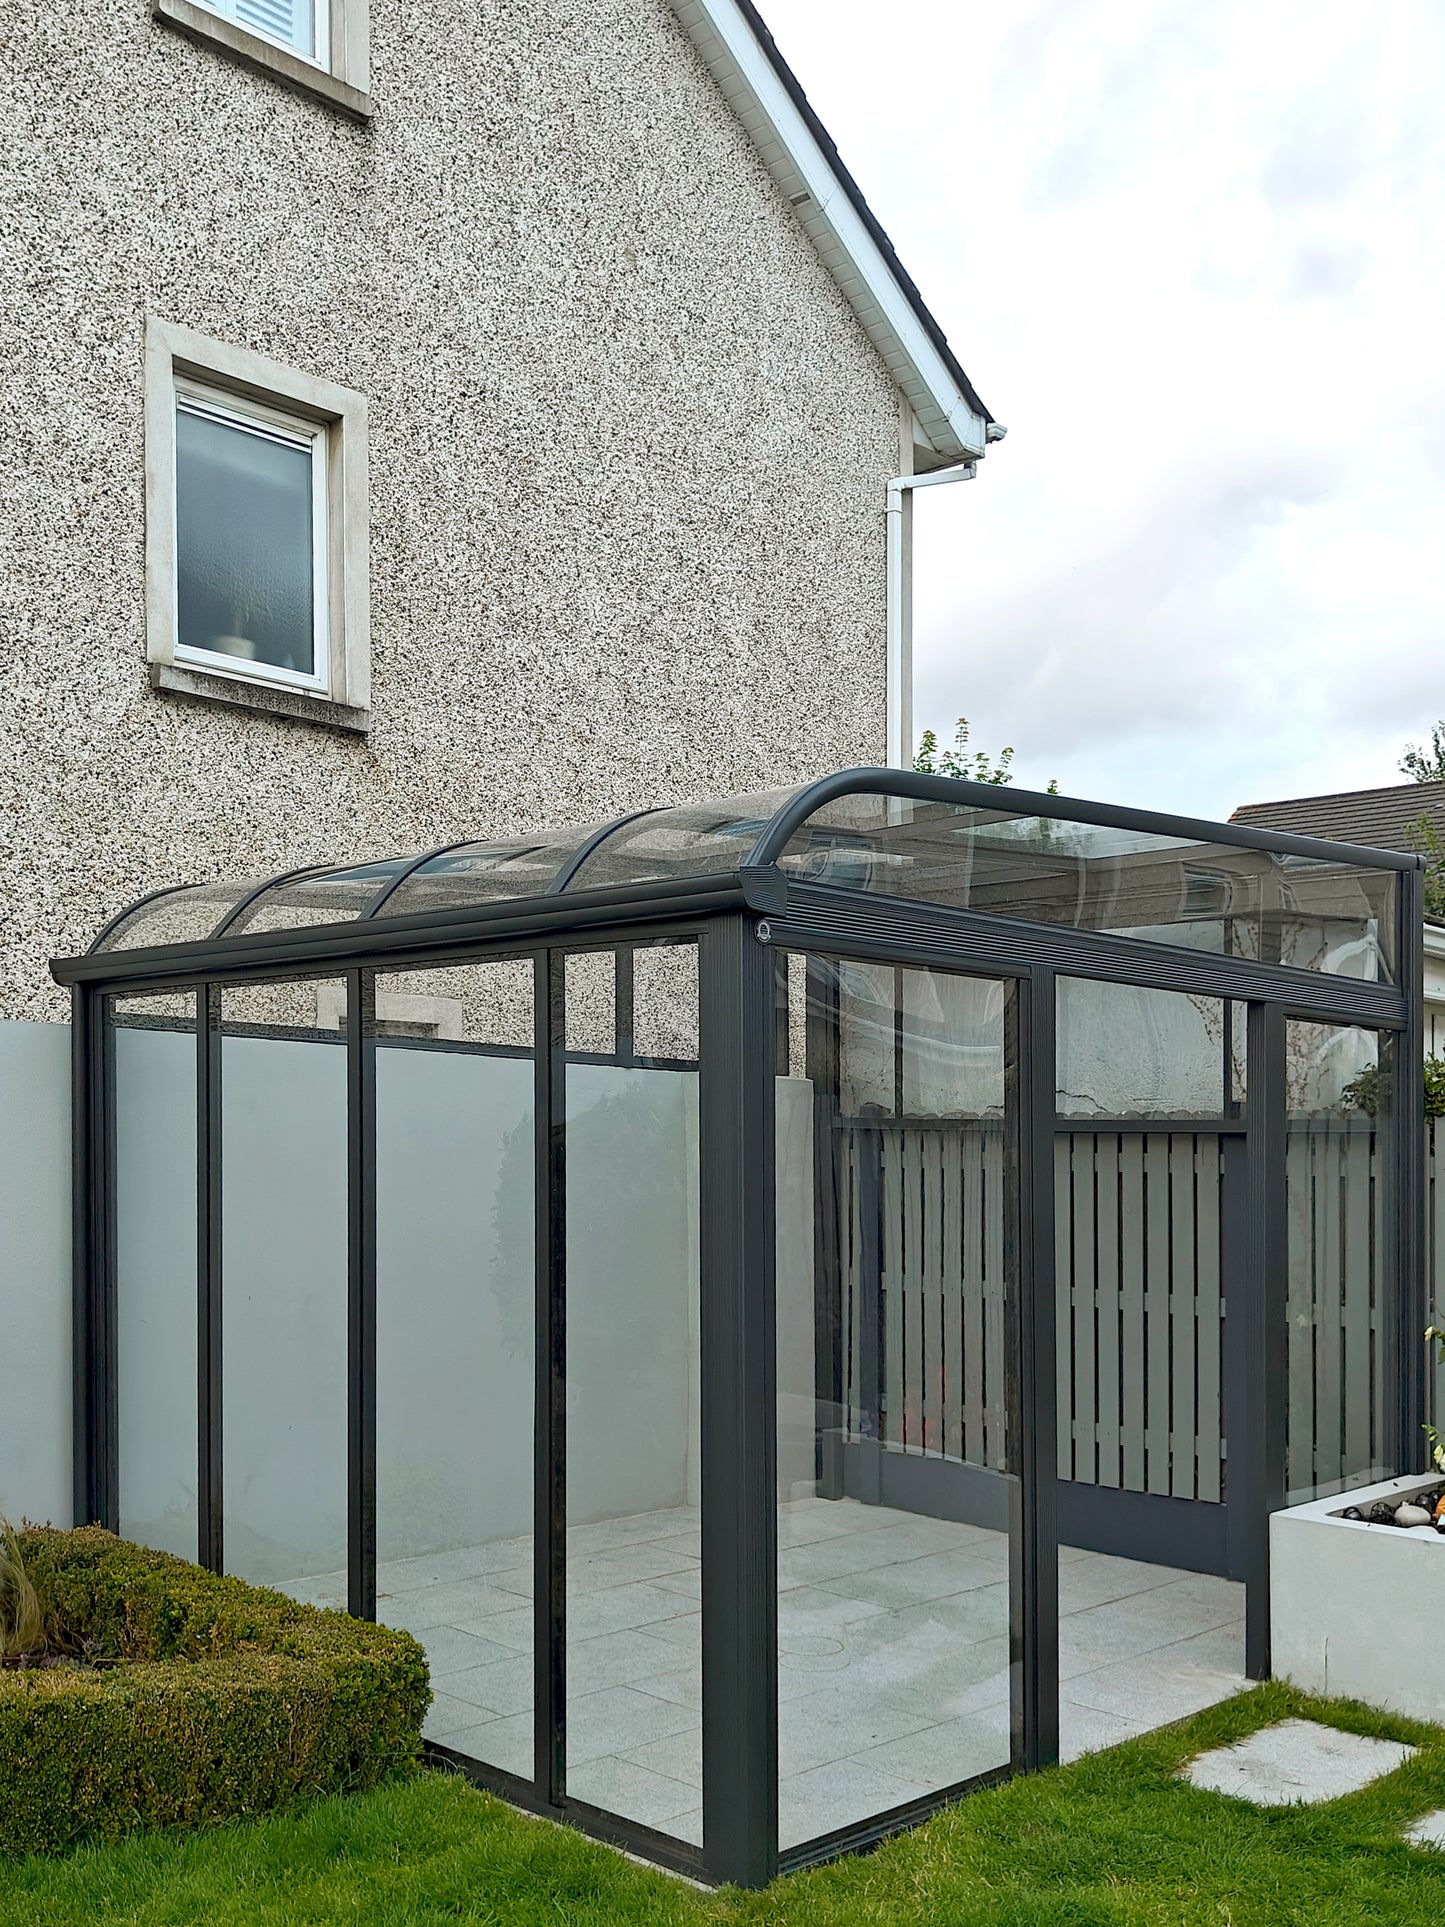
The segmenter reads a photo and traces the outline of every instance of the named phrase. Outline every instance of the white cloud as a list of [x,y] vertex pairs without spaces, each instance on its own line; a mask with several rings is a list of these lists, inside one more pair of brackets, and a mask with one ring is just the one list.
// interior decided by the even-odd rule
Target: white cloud
[[1399,750],[1445,710],[1445,389],[1438,370],[1445,305],[1445,123],[1437,110],[1445,15],[1428,0],[1362,10],[1341,0],[1218,0],[1208,9],[1174,0],[918,0],[906,11],[841,0],[765,0],[769,22],[985,398],[1011,430],[972,484],[919,497],[918,706],[920,725],[969,714],[980,746],[1016,742],[1025,778],[1056,774],[1066,791],[1218,815],[1246,800],[1392,780]]

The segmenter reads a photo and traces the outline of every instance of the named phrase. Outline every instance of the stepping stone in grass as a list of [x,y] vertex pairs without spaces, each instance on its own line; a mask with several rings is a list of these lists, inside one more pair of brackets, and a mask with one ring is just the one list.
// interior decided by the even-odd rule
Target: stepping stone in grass
[[1435,1810],[1412,1823],[1406,1830],[1404,1836],[1407,1843],[1420,1848],[1445,1849],[1445,1810]]
[[1306,1720],[1290,1719],[1264,1727],[1240,1742],[1199,1755],[1181,1776],[1196,1788],[1233,1795],[1263,1806],[1324,1803],[1361,1789],[1380,1776],[1398,1769],[1418,1750],[1403,1743],[1363,1737]]

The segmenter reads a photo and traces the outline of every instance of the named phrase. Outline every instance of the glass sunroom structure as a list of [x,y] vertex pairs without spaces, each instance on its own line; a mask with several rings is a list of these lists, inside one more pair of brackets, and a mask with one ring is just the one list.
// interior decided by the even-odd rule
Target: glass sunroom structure
[[158,893],[119,914],[86,955],[53,965],[75,998],[76,1514],[211,1566],[415,1631],[431,1660],[430,1753],[510,1797],[702,1877],[748,1883],[875,1839],[976,1786],[1188,1710],[1269,1669],[1267,1518],[1273,1508],[1414,1466],[1425,1398],[1421,1269],[1420,868],[1417,858],[871,768],[786,791],[641,813],[598,827]]

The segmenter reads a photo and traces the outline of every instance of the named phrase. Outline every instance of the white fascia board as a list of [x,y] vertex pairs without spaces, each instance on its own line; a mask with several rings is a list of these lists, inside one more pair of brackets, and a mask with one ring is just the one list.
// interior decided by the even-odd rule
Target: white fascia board
[[918,318],[813,135],[734,0],[670,0],[674,10],[828,268],[847,297],[938,454],[948,462],[981,457],[986,451],[986,420],[970,405]]

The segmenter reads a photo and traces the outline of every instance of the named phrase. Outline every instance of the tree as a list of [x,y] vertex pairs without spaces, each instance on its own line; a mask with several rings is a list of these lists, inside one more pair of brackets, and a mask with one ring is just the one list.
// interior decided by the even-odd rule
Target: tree
[[1413,743],[1409,743],[1398,765],[1400,772],[1418,784],[1445,781],[1445,718],[1434,725],[1428,751]]
[[[1012,746],[1004,747],[995,763],[986,751],[969,751],[970,728],[966,718],[960,717],[957,722],[954,748],[940,751],[936,732],[928,728],[923,732],[913,766],[915,772],[940,776],[994,786],[1007,786],[1013,781],[1011,770],[1015,752]],[[1047,794],[1058,794],[1057,778],[1049,780]]]
[[1426,917],[1445,923],[1445,844],[1433,820],[1423,813],[1410,832],[1410,848],[1425,858],[1424,891],[1424,906]]

